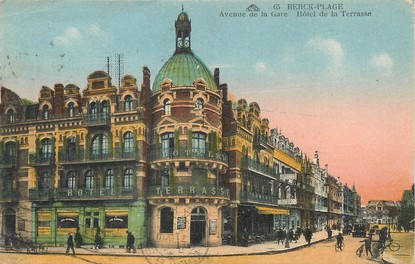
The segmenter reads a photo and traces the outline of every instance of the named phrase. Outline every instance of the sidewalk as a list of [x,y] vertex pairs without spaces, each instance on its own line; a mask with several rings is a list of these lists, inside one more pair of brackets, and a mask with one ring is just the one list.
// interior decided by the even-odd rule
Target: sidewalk
[[[308,246],[303,235],[296,244],[295,242],[290,243],[290,248],[285,248],[285,245],[278,245],[272,241],[252,245],[248,247],[243,247],[226,245],[215,247],[196,247],[175,249],[171,248],[149,248],[137,249],[136,253],[126,253],[125,248],[113,248],[93,249],[89,246],[84,246],[80,248],[75,248],[76,255],[95,255],[118,256],[132,256],[155,257],[165,256],[166,257],[191,257],[214,256],[226,256],[249,255],[277,254],[295,250]],[[313,233],[311,244],[317,243],[327,239],[327,233],[324,231],[323,231]],[[65,254],[66,247],[49,247],[47,254]],[[0,253],[26,253],[26,248],[19,251],[1,249],[0,248]]]

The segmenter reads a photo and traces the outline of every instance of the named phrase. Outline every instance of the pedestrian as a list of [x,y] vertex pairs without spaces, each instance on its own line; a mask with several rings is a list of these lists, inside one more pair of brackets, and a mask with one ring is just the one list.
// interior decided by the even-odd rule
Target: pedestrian
[[332,231],[330,227],[327,227],[327,231],[328,239],[331,239],[332,237]]
[[307,227],[304,234],[307,244],[308,242],[309,247],[311,243],[312,234],[312,231],[308,228]]
[[289,242],[292,242],[294,239],[294,232],[292,228],[290,230],[289,228],[288,234]]
[[373,236],[369,236],[367,237],[363,240],[359,242],[363,242],[365,243],[365,247],[366,255],[367,257],[369,252],[372,258],[373,256],[371,249],[372,237]]
[[335,243],[337,243],[337,247],[341,250],[342,250],[343,241],[344,239],[341,232],[340,231],[336,237],[337,242]]
[[379,244],[381,247],[385,247],[387,235],[387,227],[384,227],[380,230],[379,235]]
[[126,252],[129,253],[130,253],[132,249],[134,254],[135,252],[136,254],[136,250],[134,245],[135,241],[135,237],[133,236],[131,232],[127,231],[126,230],[127,236],[127,241],[126,248]]
[[69,248],[70,249],[72,250],[72,254],[75,255],[74,244],[73,238],[73,234],[71,233],[68,234],[67,245],[66,254],[70,253],[69,252]]

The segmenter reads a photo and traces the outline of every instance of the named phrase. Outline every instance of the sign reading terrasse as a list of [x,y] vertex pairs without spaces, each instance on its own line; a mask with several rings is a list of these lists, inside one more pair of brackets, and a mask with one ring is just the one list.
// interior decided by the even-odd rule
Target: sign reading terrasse
[[209,186],[195,186],[187,185],[185,186],[178,186],[170,187],[172,186],[162,187],[160,186],[151,188],[150,193],[153,195],[161,196],[184,195],[190,195],[211,196],[215,196],[230,197],[230,191],[227,187]]

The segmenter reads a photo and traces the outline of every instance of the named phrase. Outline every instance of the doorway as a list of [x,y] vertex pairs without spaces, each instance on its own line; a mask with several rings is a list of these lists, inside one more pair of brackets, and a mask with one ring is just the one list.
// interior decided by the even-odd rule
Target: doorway
[[2,226],[4,236],[11,236],[15,234],[16,232],[16,214],[14,209],[10,208],[7,208],[3,210],[3,228]]
[[205,244],[206,230],[206,212],[204,208],[200,207],[197,207],[192,210],[191,214],[190,231],[190,242],[191,246],[200,246]]

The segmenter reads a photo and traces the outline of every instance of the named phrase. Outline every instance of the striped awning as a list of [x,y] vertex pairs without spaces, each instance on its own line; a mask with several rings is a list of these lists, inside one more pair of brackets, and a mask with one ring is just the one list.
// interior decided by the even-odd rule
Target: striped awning
[[281,215],[290,215],[290,213],[289,209],[279,208],[268,207],[260,206],[256,206],[256,208],[258,212],[258,214],[271,214],[276,215],[274,214]]

